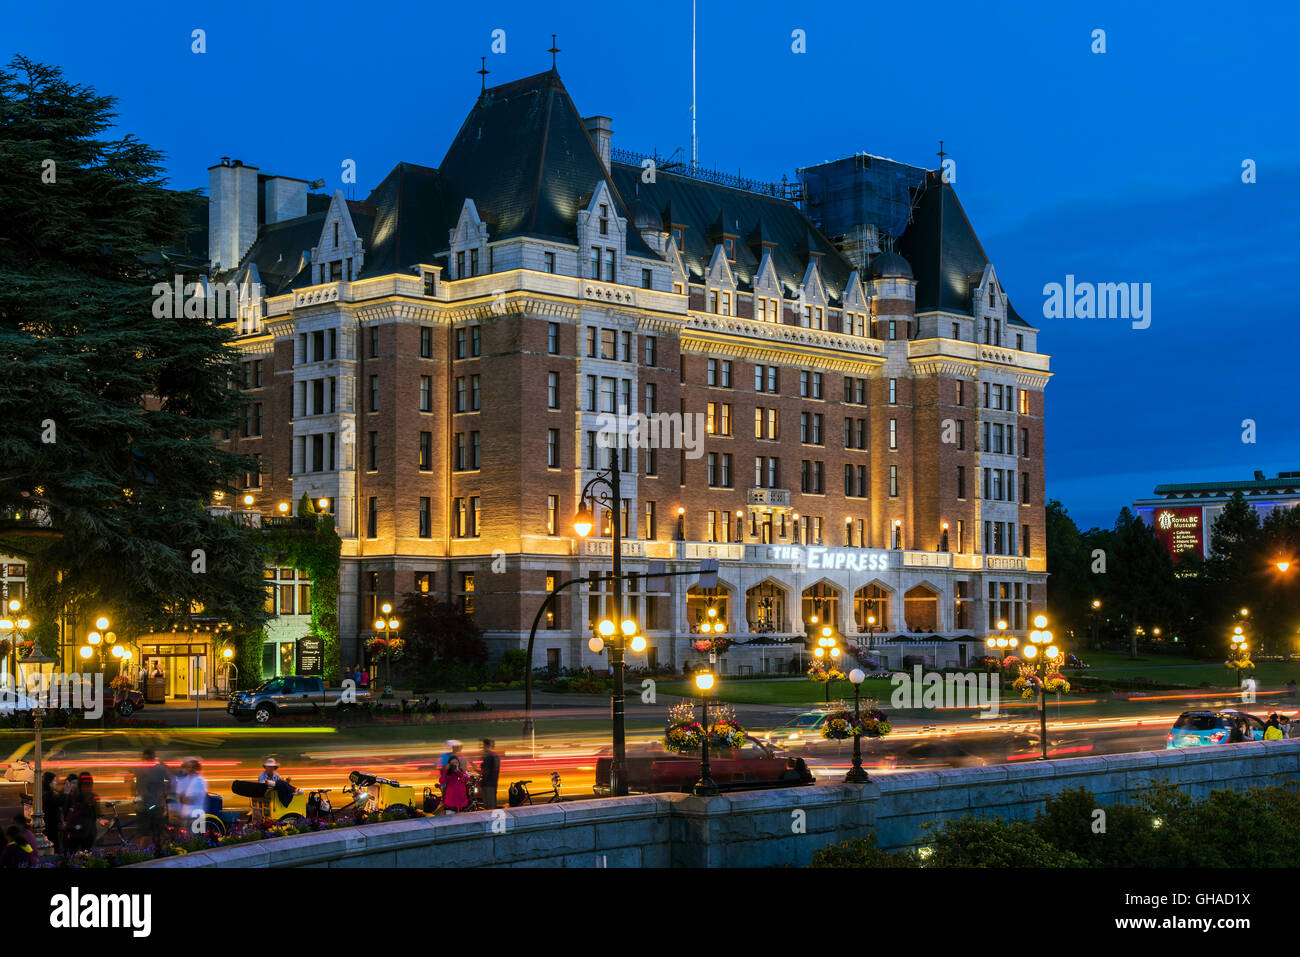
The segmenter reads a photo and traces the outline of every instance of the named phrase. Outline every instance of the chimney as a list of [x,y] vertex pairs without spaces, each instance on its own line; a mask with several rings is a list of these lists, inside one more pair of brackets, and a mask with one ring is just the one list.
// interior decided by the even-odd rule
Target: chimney
[[597,115],[583,119],[585,127],[591,137],[606,171],[609,172],[611,167],[611,145],[612,137],[611,118]]
[[258,228],[258,169],[224,157],[221,163],[209,168],[209,251],[210,263],[215,269],[218,264],[223,271],[235,268],[256,239]]
[[266,225],[307,215],[307,181],[287,177],[271,176],[264,180],[265,202],[264,206]]

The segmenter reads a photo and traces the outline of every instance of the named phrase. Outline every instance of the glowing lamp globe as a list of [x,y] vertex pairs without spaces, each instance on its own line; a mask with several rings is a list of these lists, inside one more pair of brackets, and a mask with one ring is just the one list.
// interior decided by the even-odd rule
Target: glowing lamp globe
[[103,631],[107,629],[109,625],[109,620],[105,617],[100,616],[96,621],[96,628],[101,631]]
[[1040,629],[1045,628],[1047,624],[1047,618],[1043,615],[1039,615],[1035,617],[1034,622],[1035,626]]
[[1026,659],[1033,659],[1038,654],[1038,648],[1034,645],[1024,647],[1023,654]]
[[79,654],[81,658],[88,659],[92,657],[94,651],[88,646],[82,646],[79,650]]
[[580,537],[585,537],[590,534],[594,524],[590,511],[584,507],[579,510],[574,521],[574,526],[575,530]]
[[830,654],[832,658],[836,658],[840,656],[841,653],[839,647],[832,647],[830,650]]
[[604,643],[602,638],[598,636],[594,636],[589,639],[588,646],[593,653],[600,653],[604,647]]
[[1054,658],[1058,657],[1059,653],[1059,649],[1054,645],[1048,647],[1046,652],[1049,657]]
[[860,669],[855,668],[850,672],[849,677],[850,682],[855,685],[860,685],[865,679],[865,673]]
[[713,688],[714,684],[714,674],[706,672],[699,672],[695,677],[695,682],[698,689],[702,691],[707,691]]
[[814,655],[819,658],[824,657],[825,651],[823,647],[819,647],[814,650]]
[[647,645],[646,639],[640,635],[635,635],[631,641],[631,647],[634,652],[639,652],[644,651]]
[[629,637],[635,635],[637,628],[636,622],[629,619],[623,621],[621,624],[621,628],[624,635]]
[[615,628],[614,623],[610,620],[606,619],[601,621],[598,626],[597,629],[600,635],[606,637],[613,635]]

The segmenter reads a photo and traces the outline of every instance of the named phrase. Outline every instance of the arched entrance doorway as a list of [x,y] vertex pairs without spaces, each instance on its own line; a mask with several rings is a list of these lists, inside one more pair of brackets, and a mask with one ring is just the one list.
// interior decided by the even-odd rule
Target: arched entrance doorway
[[839,593],[829,582],[820,581],[802,591],[802,620],[804,628],[819,627],[828,624],[835,628],[839,628],[839,611],[838,607]]
[[[701,634],[701,626],[705,621],[721,622],[727,626],[727,631],[731,631],[737,624],[730,619],[729,610],[730,588],[720,583],[716,588],[702,589],[697,586],[691,586],[687,591],[686,613],[688,626],[692,634]],[[710,614],[711,609],[715,614]]]
[[904,596],[904,612],[907,630],[912,633],[935,633],[939,630],[938,611],[938,595],[936,591],[924,585],[917,585],[907,591]]
[[858,589],[854,596],[854,617],[858,632],[872,636],[882,634],[890,629],[890,592],[880,584],[874,582]]
[[787,616],[787,604],[786,591],[769,578],[746,590],[746,616],[749,633],[762,634],[778,632],[788,632],[790,628]]

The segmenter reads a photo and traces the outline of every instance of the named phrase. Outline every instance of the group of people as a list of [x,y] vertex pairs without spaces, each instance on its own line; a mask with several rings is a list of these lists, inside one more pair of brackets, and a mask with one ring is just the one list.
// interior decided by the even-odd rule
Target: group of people
[[207,808],[207,784],[202,774],[201,761],[196,757],[188,757],[182,761],[179,770],[174,772],[158,757],[153,749],[147,748],[142,751],[142,769],[135,774],[135,792],[138,829],[142,835],[147,834],[154,846],[161,846],[169,824],[169,797],[175,797],[180,825],[183,831],[194,831],[193,822],[202,820]]
[[[1275,712],[1270,714],[1265,726],[1263,737],[1265,741],[1300,737],[1300,718],[1294,721],[1284,715],[1280,715]],[[1238,718],[1233,723],[1225,743],[1234,743],[1245,742],[1253,740],[1253,735],[1246,718]]]
[[[447,741],[448,751],[439,758],[439,784],[442,790],[440,813],[454,814],[465,810],[470,804],[469,791],[472,769],[466,766],[462,742],[454,739]],[[480,779],[481,801],[486,809],[495,808],[498,788],[501,759],[495,748],[495,740],[486,738],[482,742],[482,752],[476,769]]]
[[98,800],[94,790],[94,779],[90,773],[70,774],[60,780],[55,773],[46,771],[42,781],[42,808],[45,836],[59,854],[68,855],[91,849],[95,839],[99,813]]
[[344,675],[344,678],[353,680],[358,690],[368,690],[370,683],[370,675],[368,669],[364,668],[362,664],[358,663],[354,669]]

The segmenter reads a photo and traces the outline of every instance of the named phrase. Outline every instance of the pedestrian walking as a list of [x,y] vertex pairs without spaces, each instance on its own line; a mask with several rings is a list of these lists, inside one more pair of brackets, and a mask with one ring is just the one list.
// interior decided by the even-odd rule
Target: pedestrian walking
[[57,786],[56,775],[49,771],[43,773],[42,788],[42,798],[45,835],[58,853],[62,853],[62,839],[61,826],[63,815],[63,793]]
[[178,798],[181,830],[188,838],[205,833],[204,818],[207,800],[207,784],[201,773],[201,763],[197,757],[188,757],[182,764],[183,776],[176,780],[176,793]]
[[1271,713],[1264,731],[1264,740],[1281,740],[1284,736],[1281,729],[1277,713]]
[[460,756],[452,756],[440,774],[439,780],[443,793],[443,802],[442,807],[445,813],[453,814],[464,810],[468,805],[468,791],[469,775],[462,769]]
[[98,816],[98,807],[93,788],[93,777],[87,772],[83,772],[76,778],[76,785],[64,816],[65,851],[70,854],[89,850],[94,846]]
[[482,739],[483,755],[479,762],[481,798],[485,808],[492,809],[496,807],[501,758],[499,754],[494,750],[495,744],[494,739]]
[[138,832],[148,835],[154,847],[161,848],[166,830],[168,813],[167,796],[174,785],[173,776],[162,761],[158,760],[153,749],[147,748],[142,751],[142,760],[145,765],[144,769],[136,775],[136,787]]
[[358,686],[361,690],[369,690],[370,679],[368,671],[359,664],[358,667],[358,678],[357,682]]
[[15,825],[11,825],[5,830],[7,840],[3,850],[0,854],[0,868],[39,867],[39,857],[33,845],[24,834],[24,830]]

